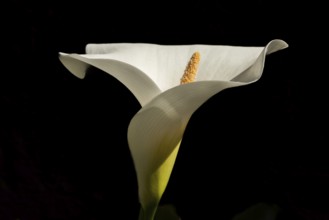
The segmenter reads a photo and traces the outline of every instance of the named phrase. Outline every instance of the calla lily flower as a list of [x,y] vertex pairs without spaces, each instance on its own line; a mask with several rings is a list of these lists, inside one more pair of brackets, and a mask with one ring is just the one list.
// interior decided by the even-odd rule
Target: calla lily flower
[[[138,43],[92,44],[86,45],[86,54],[72,54],[60,53],[59,58],[66,68],[79,78],[84,78],[88,67],[95,67],[113,76],[125,85],[136,97],[142,107],[131,120],[128,129],[128,142],[137,174],[139,197],[141,205],[141,212],[140,219],[149,220],[153,219],[157,208],[169,180],[175,162],[185,129],[193,113],[212,96],[227,88],[245,85],[255,82],[260,78],[263,71],[266,55],[285,48],[288,46],[283,40],[272,40],[264,47],[249,47],[202,45],[172,45],[166,46],[162,45]],[[185,84],[180,84],[181,77],[191,56],[197,50],[201,57],[195,81]]]

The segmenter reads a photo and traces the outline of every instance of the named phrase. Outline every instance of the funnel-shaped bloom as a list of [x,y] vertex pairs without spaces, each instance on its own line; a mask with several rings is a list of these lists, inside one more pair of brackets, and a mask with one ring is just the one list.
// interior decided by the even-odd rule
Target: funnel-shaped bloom
[[[89,44],[86,48],[87,54],[82,55],[60,53],[60,60],[73,74],[80,78],[84,77],[87,69],[92,66],[104,71],[121,81],[135,96],[143,108],[132,118],[128,130],[128,141],[137,174],[139,190],[139,197],[142,208],[142,219],[153,219],[154,213],[169,180],[183,135],[185,129],[191,116],[201,105],[211,97],[224,89],[248,84],[257,81],[262,75],[266,55],[285,48],[288,46],[283,40],[273,40],[264,47],[248,47],[226,46],[198,45],[167,46],[151,44],[131,44],[126,43],[112,44]],[[201,59],[196,79],[193,83],[180,84],[181,77],[191,56],[195,51],[199,52]]]

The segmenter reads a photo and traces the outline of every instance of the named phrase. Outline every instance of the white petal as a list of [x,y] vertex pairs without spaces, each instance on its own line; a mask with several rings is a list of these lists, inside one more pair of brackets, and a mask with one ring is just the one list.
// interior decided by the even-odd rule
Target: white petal
[[[201,55],[201,60],[197,77],[197,81],[212,80],[228,81],[232,79],[242,72],[248,69],[256,60],[265,47],[247,47],[229,46],[207,45],[192,45],[166,46],[153,44],[127,43],[121,43],[117,44],[91,44],[87,45],[86,50],[88,54],[92,54],[94,58],[100,58],[120,60],[120,61],[131,64],[142,71],[154,81],[163,92],[177,85],[191,56],[195,51],[199,51]],[[266,46],[268,53],[281,49],[287,46],[286,42],[279,40],[273,40]]]
[[171,173],[182,137],[189,119],[195,110],[203,103],[212,96],[225,88],[241,85],[241,83],[235,82],[207,81],[209,82],[202,81],[188,84],[176,87],[165,92],[158,96],[140,110],[133,118],[130,123],[128,131],[128,140],[130,149],[136,169],[139,187],[139,194],[142,204],[148,204],[161,197],[165,189]]
[[101,70],[110,74],[117,79],[123,83],[134,95],[142,106],[148,102],[161,92],[154,82],[149,78],[145,74],[135,67],[128,64],[116,60],[108,59],[91,59],[81,55],[60,53],[60,59],[64,66],[75,75],[80,78],[84,78],[87,71],[89,67],[95,67]]
[[[128,130],[128,140],[130,149],[136,169],[139,187],[139,195],[142,205],[146,205],[151,204],[160,199],[167,185],[184,132],[190,118],[195,111],[206,101],[211,97],[226,88],[244,85],[256,81],[256,77],[251,80],[244,80],[247,82],[227,81],[200,81],[174,87],[162,93],[141,109],[133,118],[130,123]],[[273,51],[265,47],[258,55],[245,71],[242,71],[242,76],[260,76],[263,70],[266,53]],[[274,46],[278,43],[273,42],[268,45],[272,48],[280,48]]]
[[[89,44],[86,48],[88,55],[69,55],[61,53],[59,58],[67,68],[74,74],[81,78],[83,78],[87,68],[93,66],[110,74],[122,82],[136,97],[143,106],[162,91],[165,91],[178,85],[180,79],[191,56],[195,51],[199,51],[201,55],[201,60],[197,77],[197,81],[204,81],[213,80],[228,81],[230,80],[248,82],[246,81],[255,80],[255,76],[250,76],[249,69],[256,61],[257,58],[264,58],[259,56],[262,51],[264,52],[264,47],[248,47],[226,46],[200,45],[192,45],[166,46],[153,44],[127,43],[121,43],[117,44]],[[286,43],[280,40],[274,40],[269,43],[264,54],[272,52],[285,47]],[[243,71],[247,73],[239,76]]]
[[287,43],[281,40],[271,40],[266,46],[259,55],[257,59],[254,61],[253,65],[249,66],[242,72],[235,76],[232,80],[233,81],[243,82],[248,83],[258,80],[260,78],[264,68],[265,60],[266,55],[270,54],[288,47]]

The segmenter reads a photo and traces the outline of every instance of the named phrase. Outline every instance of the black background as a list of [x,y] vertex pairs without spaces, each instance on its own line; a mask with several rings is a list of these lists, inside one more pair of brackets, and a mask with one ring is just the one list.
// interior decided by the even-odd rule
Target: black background
[[293,4],[282,1],[196,1],[180,6],[171,1],[149,3],[141,2],[96,1],[84,3],[79,1],[11,1],[2,10],[2,68],[0,75],[0,220],[115,219],[137,219],[139,209],[136,178],[126,139],[126,131],[130,120],[140,107],[131,93],[117,81],[106,74],[96,71],[83,80],[77,79],[62,66],[58,59],[58,52],[83,53],[86,43],[141,42],[163,44],[215,44],[249,46],[263,46],[273,39],[283,39],[289,44],[289,48],[267,57],[263,76],[257,83],[243,87],[226,90],[213,97],[194,114],[187,128],[170,182],[161,202],[174,204],[182,219],[228,219],[255,203],[261,202],[277,204],[281,209],[278,219],[329,219],[328,187],[329,181],[329,164],[325,150],[327,146],[328,102],[326,80],[327,72],[325,54],[327,50],[323,7],[313,2]]

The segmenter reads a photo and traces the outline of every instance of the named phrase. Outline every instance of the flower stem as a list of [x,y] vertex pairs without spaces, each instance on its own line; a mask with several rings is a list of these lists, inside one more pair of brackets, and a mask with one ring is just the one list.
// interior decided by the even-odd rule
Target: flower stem
[[137,220],[154,220],[154,219],[158,205],[156,204],[157,205],[150,206],[144,209],[142,208],[144,207],[141,207],[139,215],[139,219]]

